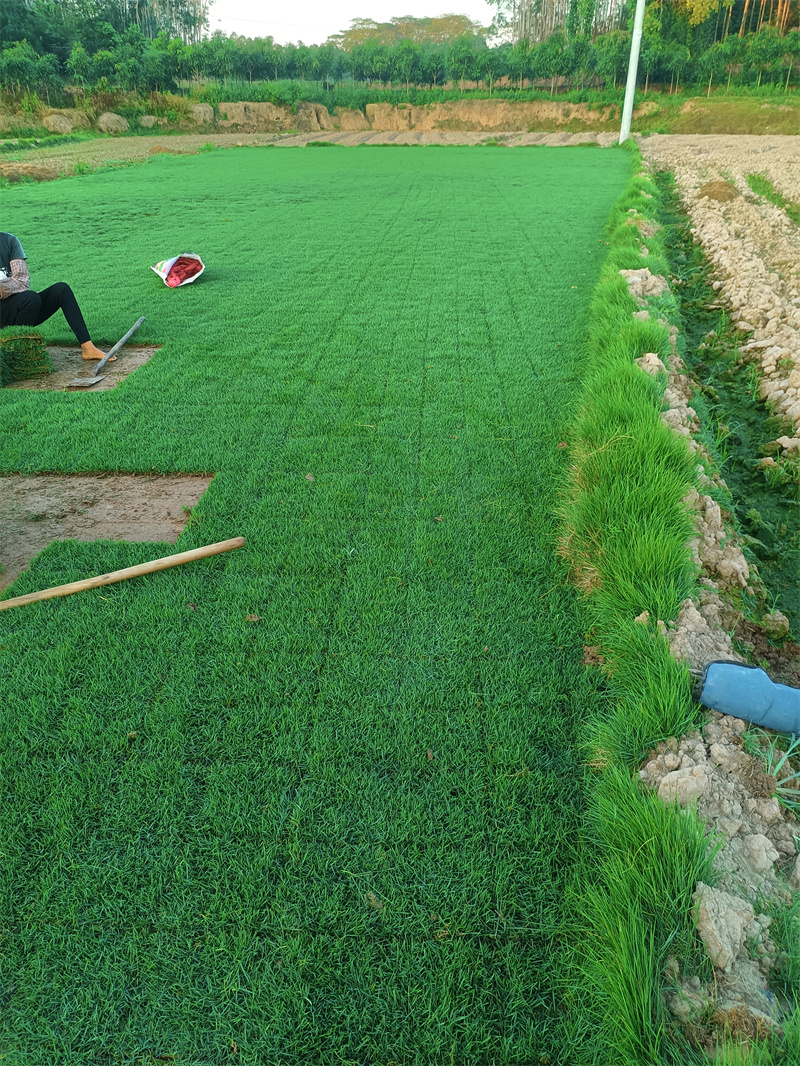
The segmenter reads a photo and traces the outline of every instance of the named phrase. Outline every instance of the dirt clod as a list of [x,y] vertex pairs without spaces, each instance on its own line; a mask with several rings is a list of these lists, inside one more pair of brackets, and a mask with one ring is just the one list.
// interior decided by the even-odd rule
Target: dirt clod
[[794,838],[798,831],[797,819],[774,797],[774,780],[767,775],[762,761],[744,750],[741,737],[747,726],[742,720],[710,712],[710,719],[702,734],[698,731],[657,745],[639,776],[644,785],[653,790],[666,802],[677,801],[683,808],[696,801],[699,815],[710,831],[715,830],[726,839],[715,865],[720,874],[717,888],[755,903],[762,898],[782,898],[785,893],[783,877],[788,875],[798,853]]
[[718,202],[726,202],[734,199],[740,194],[734,185],[727,181],[721,180],[708,182],[699,189],[697,195],[699,199],[705,197]]

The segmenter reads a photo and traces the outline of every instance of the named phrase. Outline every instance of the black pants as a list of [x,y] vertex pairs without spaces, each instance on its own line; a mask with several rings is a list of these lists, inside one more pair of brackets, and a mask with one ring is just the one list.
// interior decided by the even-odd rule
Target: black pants
[[66,320],[81,345],[91,339],[75,297],[69,285],[62,282],[53,285],[39,293],[32,291],[14,294],[0,301],[0,326],[22,325],[29,326],[38,326],[55,314],[57,310],[62,309]]

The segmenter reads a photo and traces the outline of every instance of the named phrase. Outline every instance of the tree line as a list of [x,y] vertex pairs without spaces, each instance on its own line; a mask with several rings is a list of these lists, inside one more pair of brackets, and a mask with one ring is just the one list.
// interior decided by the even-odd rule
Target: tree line
[[[362,18],[322,45],[278,44],[271,38],[250,38],[216,32],[208,36],[206,0],[6,0],[0,6],[3,48],[0,54],[0,82],[6,90],[48,93],[67,83],[88,90],[169,91],[210,82],[254,86],[271,82],[317,83],[327,91],[343,85],[439,89],[447,84],[478,86],[491,95],[501,83],[506,93],[542,83],[616,88],[624,80],[628,60],[633,3],[620,0],[535,0],[535,5],[494,0],[498,15],[492,28],[484,29],[461,15],[434,19],[395,19],[383,24]],[[795,27],[798,0],[653,0],[647,5],[640,63],[640,82],[677,88],[683,84],[788,85],[797,78],[800,34]],[[541,38],[544,13],[547,17],[547,33]]]

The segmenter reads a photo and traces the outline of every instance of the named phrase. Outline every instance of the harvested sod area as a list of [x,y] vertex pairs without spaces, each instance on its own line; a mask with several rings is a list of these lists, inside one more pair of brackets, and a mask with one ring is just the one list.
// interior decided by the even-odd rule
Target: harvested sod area
[[[148,341],[165,344],[137,373],[104,395],[0,392],[4,472],[217,472],[175,550],[244,534],[246,549],[188,567],[0,614],[0,835],[4,850],[2,1047],[28,1064],[172,1059],[181,1063],[523,1063],[576,1060],[582,1025],[564,1007],[576,1002],[563,974],[572,918],[565,900],[577,868],[584,799],[579,727],[602,699],[580,663],[584,636],[576,597],[555,554],[557,494],[566,463],[563,445],[580,387],[587,306],[604,258],[603,226],[629,170],[626,153],[554,149],[512,153],[451,148],[407,152],[267,150],[173,158],[59,184],[12,190],[5,224],[25,242],[35,286],[71,279],[96,339],[113,338],[142,312]],[[156,557],[162,545],[67,542],[46,549],[7,594],[19,594]],[[208,269],[197,284],[170,291],[148,266],[183,250],[201,253]],[[75,242],[118,250],[86,259],[74,278]],[[71,218],[68,230],[47,224],[48,211]],[[47,339],[66,340],[65,326],[53,320]]]
[[85,541],[106,540],[175,542],[189,520],[193,508],[207,488],[210,479],[206,477],[166,477],[162,475],[83,476],[78,477],[7,475],[0,477],[0,527],[3,531],[0,547],[0,590],[12,583],[35,556],[55,540],[75,539]]

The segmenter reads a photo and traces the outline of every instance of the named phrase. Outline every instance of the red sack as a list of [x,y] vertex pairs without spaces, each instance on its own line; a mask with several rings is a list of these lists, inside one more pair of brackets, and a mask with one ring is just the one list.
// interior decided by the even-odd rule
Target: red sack
[[169,271],[165,280],[168,287],[177,287],[201,272],[203,268],[202,263],[195,259],[191,259],[184,256],[179,256]]
[[167,286],[174,288],[192,282],[203,273],[205,268],[201,258],[193,253],[185,253],[161,262],[150,268],[159,275]]

